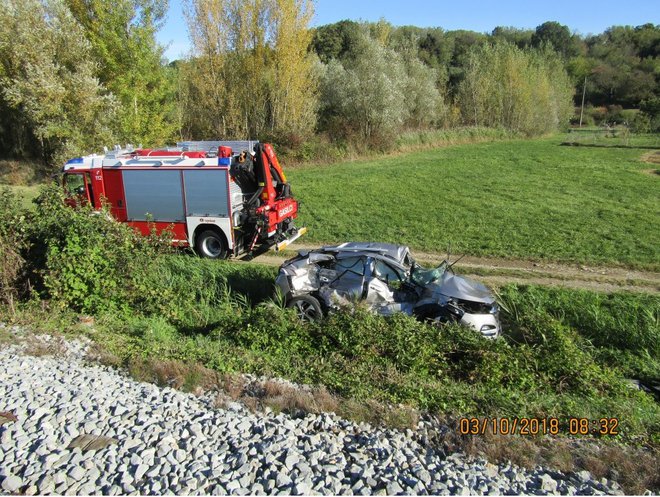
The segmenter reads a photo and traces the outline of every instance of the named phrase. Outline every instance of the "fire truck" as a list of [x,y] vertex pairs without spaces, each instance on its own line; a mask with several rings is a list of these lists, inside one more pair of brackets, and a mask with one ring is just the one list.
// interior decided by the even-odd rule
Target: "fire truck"
[[69,160],[62,169],[66,201],[72,207],[88,203],[98,210],[107,202],[111,215],[118,221],[127,223],[146,235],[154,228],[159,232],[167,230],[173,233],[173,244],[193,247],[201,257],[217,259],[258,252],[268,249],[281,250],[306,232],[306,228],[297,229],[294,225],[299,206],[271,145],[254,141],[177,142],[177,147],[153,150],[129,146]]

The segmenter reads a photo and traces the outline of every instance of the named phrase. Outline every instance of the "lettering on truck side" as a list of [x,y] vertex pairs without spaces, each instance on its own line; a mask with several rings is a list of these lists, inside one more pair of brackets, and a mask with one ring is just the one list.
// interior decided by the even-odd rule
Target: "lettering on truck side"
[[290,205],[278,211],[278,217],[283,217],[292,212],[294,209],[293,205]]

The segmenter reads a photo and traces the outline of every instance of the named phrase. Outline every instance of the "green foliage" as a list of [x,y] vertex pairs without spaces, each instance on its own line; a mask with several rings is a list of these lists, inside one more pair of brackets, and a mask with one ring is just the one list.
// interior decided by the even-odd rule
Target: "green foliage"
[[532,309],[537,312],[544,312],[579,330],[581,335],[590,340],[594,346],[602,348],[611,348],[643,354],[647,353],[660,361],[660,299],[651,295],[618,293],[604,294],[575,290],[568,290],[534,287],[508,287],[502,296],[509,307]]
[[356,22],[348,20],[344,20],[339,22],[318,27],[314,29],[310,48],[313,49],[323,63],[328,63],[333,59],[340,59],[354,51],[360,35],[360,25]]
[[119,101],[118,118],[113,124],[119,140],[136,144],[143,143],[148,147],[166,143],[173,138],[179,124],[177,119],[175,105],[176,75],[173,68],[162,64],[163,48],[157,44],[155,36],[167,11],[167,0],[118,0],[110,2],[101,0],[65,0],[72,14],[84,29],[84,34],[91,44],[98,67],[97,76]]
[[320,128],[337,137],[365,143],[380,148],[385,148],[392,138],[404,128],[428,126],[438,122],[444,114],[444,101],[436,86],[437,75],[434,70],[425,69],[422,63],[410,52],[414,47],[408,47],[408,56],[388,48],[367,34],[364,26],[356,40],[354,50],[342,60],[332,59],[324,68],[321,84]]
[[491,33],[492,38],[497,41],[504,41],[516,45],[518,48],[523,49],[532,45],[532,40],[534,36],[535,32],[527,29],[521,29],[511,26],[497,26]]
[[549,44],[565,58],[578,55],[580,51],[580,41],[578,35],[572,35],[568,27],[557,22],[553,21],[548,21],[537,27],[531,37],[531,42],[532,46],[539,48]]
[[13,307],[14,302],[26,292],[25,266],[26,262],[22,255],[23,250],[27,247],[25,232],[26,227],[24,221],[26,214],[20,207],[18,198],[9,189],[4,188],[0,189],[0,214],[2,221],[0,225],[0,302]]
[[656,133],[660,132],[660,96],[656,96],[642,101],[640,105],[641,114],[640,118],[644,120],[646,124],[642,130],[643,131]]
[[[411,406],[454,415],[545,416],[620,417],[624,436],[648,439],[658,427],[660,408],[648,395],[629,389],[622,380],[622,374],[655,379],[654,372],[639,365],[658,359],[658,297],[617,294],[607,296],[588,292],[508,287],[501,292],[505,309],[506,337],[489,341],[472,330],[457,326],[431,326],[399,313],[391,318],[378,317],[360,306],[333,315],[317,323],[307,325],[269,298],[276,269],[252,264],[211,261],[186,256],[164,254],[154,239],[140,237],[130,228],[84,208],[68,209],[55,189],[43,191],[34,214],[19,211],[7,194],[0,203],[0,215],[12,222],[0,234],[13,233],[25,244],[24,254],[37,295],[50,300],[50,309],[95,314],[95,329],[86,331],[127,365],[150,359],[196,362],[220,372],[238,372],[281,376],[297,382],[322,385],[345,397]],[[195,384],[192,377],[183,383]]]
[[498,43],[477,48],[471,52],[466,67],[465,77],[459,88],[458,101],[465,120],[475,125],[505,128],[532,136],[554,131],[566,125],[572,112],[572,99],[573,89],[566,72],[561,63],[549,49],[538,51],[522,50],[508,43]]
[[587,101],[597,105],[609,105],[616,104],[628,107],[637,107],[643,100],[657,96],[659,68],[660,64],[657,41],[660,37],[660,25],[646,24],[641,26],[611,26],[604,33],[586,38],[588,64],[590,68],[587,80]]
[[165,250],[164,246],[154,240],[140,236],[127,225],[113,221],[107,211],[95,212],[89,206],[73,209],[65,205],[60,188],[53,186],[44,189],[36,200],[37,206],[34,211],[25,211],[11,217],[12,207],[11,203],[3,203],[0,211],[5,219],[10,219],[10,228],[14,234],[14,244],[25,262],[23,270],[30,286],[44,298],[49,299],[60,309],[70,309],[85,313],[97,313],[108,310],[125,311],[141,299],[136,283],[142,273],[149,270],[158,252]]
[[313,12],[312,2],[308,0],[224,1],[211,2],[198,0],[189,0],[186,12],[195,55],[180,65],[179,84],[179,104],[182,123],[182,135],[194,139],[208,139],[213,136],[228,139],[260,139],[266,133],[293,133],[305,137],[312,132],[316,120],[317,86],[316,58],[307,51],[312,35],[308,28]]
[[19,1],[4,1],[0,6],[3,22],[0,28],[0,106],[2,110],[3,146],[4,152],[20,156],[37,157],[50,165],[61,163],[64,159],[101,146],[112,141],[115,100],[96,79],[96,65],[89,42],[85,39],[83,30],[59,0],[51,0],[43,2],[35,0]]
[[[524,293],[518,299],[518,288],[507,287],[504,298],[517,309],[507,320],[507,338],[489,341],[473,331],[457,326],[437,327],[420,323],[402,314],[385,319],[358,307],[349,311],[336,313],[317,324],[302,324],[290,312],[267,302],[252,308],[228,292],[212,303],[193,298],[202,314],[205,306],[212,306],[213,320],[196,332],[185,326],[175,333],[160,314],[118,323],[111,320],[97,338],[126,360],[136,355],[198,362],[222,372],[243,372],[282,376],[297,382],[324,385],[334,392],[346,397],[407,404],[447,414],[474,415],[583,417],[620,416],[625,437],[645,436],[657,429],[659,408],[649,396],[634,391],[625,386],[619,372],[603,360],[602,351],[614,350],[597,348],[563,318],[558,319],[542,309]],[[179,269],[194,275],[201,260],[180,257]],[[118,332],[130,338],[138,349],[127,354],[125,340],[116,338]],[[184,305],[191,295],[179,294],[170,301],[173,307]],[[598,302],[600,295],[587,292],[582,298]],[[234,270],[246,277],[247,265],[236,265]],[[528,291],[543,297],[545,289],[530,287]],[[605,307],[600,310],[607,315],[615,307]],[[160,259],[166,266],[172,264],[172,259]],[[634,301],[635,297],[622,296],[624,300]]]
[[[140,312],[157,314],[182,327],[198,330],[203,329],[215,320],[218,312],[225,313],[230,287],[232,293],[247,296],[256,304],[271,297],[276,269],[259,266],[246,266],[240,263],[211,261],[175,255],[160,257],[158,264],[153,264],[134,275],[134,308]],[[188,298],[181,298],[184,294]]]

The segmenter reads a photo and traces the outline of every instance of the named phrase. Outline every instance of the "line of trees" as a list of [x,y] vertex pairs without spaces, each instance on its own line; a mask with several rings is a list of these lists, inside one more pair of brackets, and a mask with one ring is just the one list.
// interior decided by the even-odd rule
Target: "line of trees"
[[401,132],[472,125],[506,128],[532,137],[566,126],[586,80],[587,103],[610,112],[615,106],[642,109],[636,115],[648,129],[660,128],[660,26],[612,27],[600,35],[581,37],[556,22],[545,23],[531,31],[499,26],[490,34],[392,25],[383,20],[376,23],[341,22],[312,29],[313,0],[185,0],[186,27],[194,48],[186,59],[167,63],[155,38],[167,10],[167,0],[0,0],[0,158],[33,158],[53,166],[77,154],[99,150],[101,146],[127,142],[155,146],[182,139],[265,138],[299,148],[313,136],[337,143],[353,143],[386,149]]

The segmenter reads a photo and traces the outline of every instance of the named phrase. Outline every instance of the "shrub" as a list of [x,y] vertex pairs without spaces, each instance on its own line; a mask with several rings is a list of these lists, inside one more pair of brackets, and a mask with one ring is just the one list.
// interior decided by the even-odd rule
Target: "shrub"
[[342,60],[332,59],[324,68],[321,84],[321,104],[319,122],[320,127],[331,135],[362,143],[377,149],[390,149],[392,138],[405,127],[421,127],[436,123],[443,118],[445,110],[444,100],[436,85],[437,77],[436,71],[427,67],[413,54],[404,55],[384,46],[365,32],[361,32],[351,56]]
[[660,97],[656,96],[643,100],[640,104],[640,109],[642,114],[648,118],[650,132],[660,132]]
[[89,206],[74,209],[65,205],[63,195],[59,186],[45,187],[36,201],[37,207],[35,212],[25,214],[18,224],[22,233],[22,254],[27,263],[26,267],[31,284],[44,298],[52,300],[62,309],[68,308],[80,312],[93,314],[109,310],[128,310],[140,297],[136,283],[140,277],[155,261],[155,254],[166,249],[167,242],[144,238],[126,224],[115,222],[106,210],[97,213]]
[[461,108],[465,122],[478,126],[501,127],[531,136],[547,133],[566,125],[572,113],[572,97],[574,89],[560,59],[550,48],[539,50],[524,50],[508,43],[497,43],[493,45],[476,46],[470,53],[466,68],[465,77],[458,89],[458,102]]
[[26,213],[21,210],[19,199],[8,189],[3,188],[0,192],[0,216],[2,220],[0,224],[0,301],[13,308],[14,302],[26,292],[28,283],[26,276],[26,262],[21,253],[28,247],[25,232],[26,226],[24,222]]

